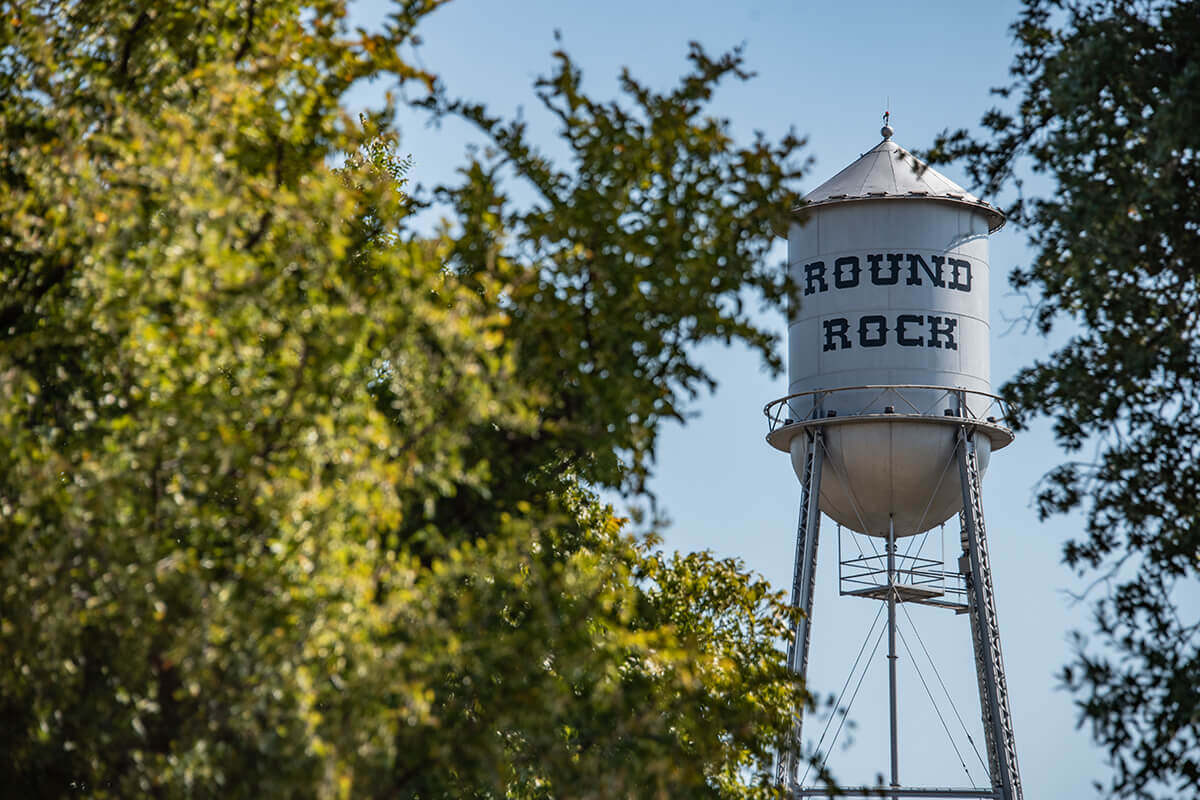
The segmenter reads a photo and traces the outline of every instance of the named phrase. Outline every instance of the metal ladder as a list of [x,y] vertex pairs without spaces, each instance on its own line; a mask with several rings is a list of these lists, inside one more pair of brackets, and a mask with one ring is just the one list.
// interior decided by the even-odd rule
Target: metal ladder
[[970,626],[973,638],[981,707],[993,789],[1001,800],[1023,800],[1008,693],[1003,664],[981,496],[981,477],[974,437],[967,425],[958,429],[958,458],[964,506],[960,512],[961,538],[964,553],[960,561],[960,569],[966,576],[968,586]]

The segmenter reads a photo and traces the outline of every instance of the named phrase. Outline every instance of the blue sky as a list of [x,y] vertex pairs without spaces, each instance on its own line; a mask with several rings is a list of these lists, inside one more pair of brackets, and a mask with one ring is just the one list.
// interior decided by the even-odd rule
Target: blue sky
[[[717,96],[712,112],[730,118],[735,134],[748,138],[758,129],[778,138],[790,127],[809,139],[805,153],[816,159],[801,188],[811,190],[878,142],[881,113],[889,105],[897,143],[912,150],[925,147],[942,128],[972,126],[994,101],[987,90],[1004,82],[1014,46],[1008,27],[1017,12],[1016,2],[929,2],[919,3],[770,1],[669,3],[658,0],[591,2],[579,0],[456,0],[435,14],[421,31],[420,59],[443,78],[452,94],[484,101],[498,114],[524,113],[537,137],[553,153],[554,123],[539,112],[530,84],[549,69],[557,29],[594,95],[611,96],[622,65],[655,88],[668,88],[686,68],[687,42],[696,40],[715,53],[744,42],[748,64],[759,75],[748,84],[729,83]],[[993,457],[985,483],[985,502],[1000,624],[1025,795],[1029,799],[1092,796],[1091,782],[1107,774],[1102,754],[1077,725],[1071,697],[1059,688],[1056,673],[1070,656],[1069,629],[1088,628],[1088,606],[1069,597],[1086,587],[1061,564],[1061,545],[1081,524],[1077,517],[1038,523],[1031,502],[1036,478],[1065,457],[1054,448],[1046,426],[1039,426]],[[665,429],[652,487],[672,521],[664,547],[738,557],[781,589],[789,589],[799,489],[786,456],[767,446],[763,404],[786,393],[786,377],[765,374],[757,357],[741,349],[713,346],[699,353],[721,385],[694,404],[695,420]],[[818,693],[838,692],[879,607],[875,602],[837,596],[836,529],[827,519],[822,532],[809,678]],[[966,785],[968,781],[904,649],[900,650],[901,780],[908,785]],[[1030,257],[1022,232],[1010,225],[992,238],[992,374],[995,387],[1052,346],[1020,325],[1025,300],[1010,294],[1003,276]],[[852,709],[852,743],[844,730],[829,764],[844,782],[871,782],[888,768],[886,664],[880,652]],[[967,618],[919,605],[908,609],[979,749],[983,749]],[[454,121],[432,130],[419,116],[401,116],[402,151],[414,155],[413,180],[428,185],[449,180],[475,135]],[[355,12],[365,24],[387,9],[384,0],[359,0]],[[982,785],[982,768],[960,731],[957,740],[975,783]],[[946,168],[943,173],[971,189],[962,170]],[[783,335],[784,319],[771,316],[762,321]],[[953,732],[959,725],[943,700],[941,708]],[[927,666],[923,674],[937,697],[941,692]],[[946,548],[954,548],[957,530],[947,526]],[[365,87],[359,97],[365,104],[380,87]],[[809,721],[805,734],[817,735],[824,723]],[[775,260],[786,257],[781,240]]]

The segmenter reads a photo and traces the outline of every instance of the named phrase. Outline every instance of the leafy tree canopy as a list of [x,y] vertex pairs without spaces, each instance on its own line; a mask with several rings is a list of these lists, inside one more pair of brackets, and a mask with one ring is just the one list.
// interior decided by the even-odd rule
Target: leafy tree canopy
[[1028,231],[1035,253],[1031,264],[1013,271],[1010,283],[1035,298],[1033,320],[1043,333],[1065,322],[1071,338],[1051,356],[1021,371],[1003,391],[1029,415],[1050,417],[1057,439],[1067,450],[1095,455],[1063,464],[1048,473],[1038,499],[1042,516],[1084,508],[1087,530],[1064,546],[1066,563],[1096,577],[1095,640],[1079,637],[1077,659],[1062,672],[1065,683],[1079,695],[1081,713],[1117,769],[1108,790],[1117,797],[1194,796],[1200,788],[1200,608],[1179,598],[1195,595],[1200,575],[1200,230],[1200,164],[1195,143],[1200,124],[1200,2],[1027,0],[1013,29],[1019,46],[1010,85],[998,91],[1013,100],[1013,111],[995,110],[982,120],[988,134],[978,139],[963,131],[943,137],[938,148],[940,158],[964,157],[977,182],[992,194],[1015,183],[1027,168],[1051,178],[1052,194],[1019,198],[1010,216]]
[[[7,792],[20,797],[768,797],[768,761],[802,695],[776,648],[789,623],[781,599],[735,563],[700,555],[666,557],[628,533],[587,487],[641,488],[653,458],[657,427],[713,382],[691,355],[705,340],[746,341],[770,359],[772,341],[742,309],[747,299],[779,304],[786,288],[762,263],[774,229],[788,212],[797,140],[735,142],[727,124],[704,113],[720,80],[746,77],[737,52],[714,58],[693,47],[690,70],[673,90],[658,94],[626,75],[620,100],[591,99],[566,53],[537,88],[571,154],[556,164],[529,145],[524,128],[457,99],[399,55],[435,0],[401,1],[376,31],[350,28],[343,0],[215,0],[209,3],[55,0],[0,5],[0,718],[0,772]],[[475,121],[498,155],[471,160],[439,197],[449,225],[438,235],[415,234],[389,106],[358,118],[346,112],[346,91],[371,77],[428,89],[426,106]],[[533,186],[533,201],[514,204],[505,180]]]

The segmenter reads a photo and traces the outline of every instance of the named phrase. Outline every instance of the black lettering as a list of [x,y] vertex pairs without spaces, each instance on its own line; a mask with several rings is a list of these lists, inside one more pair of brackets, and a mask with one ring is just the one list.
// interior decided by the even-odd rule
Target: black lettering
[[[823,351],[827,352],[839,349],[850,349],[851,343],[847,334],[849,329],[849,323],[845,318],[823,319],[824,337]],[[841,340],[840,348],[835,342],[835,337]]]
[[907,335],[906,328],[907,325],[924,325],[924,315],[902,314],[897,317],[897,329],[896,327],[898,345],[906,347],[924,347],[924,337],[911,337]]
[[[859,278],[861,271],[860,263],[858,257],[854,256],[840,257],[835,261],[834,270],[834,275],[835,287],[841,289],[858,287],[859,282]],[[850,275],[849,279],[843,280],[843,267],[849,267]]]
[[944,348],[950,350],[957,350],[954,332],[958,320],[952,317],[942,317],[931,315],[927,318],[929,322],[929,346],[935,348]]
[[904,255],[900,253],[888,253],[886,256],[890,267],[894,273],[898,273],[904,258]]
[[824,292],[828,290],[828,285],[824,277],[825,271],[825,265],[823,261],[818,261],[804,265],[806,285],[804,295],[807,296],[819,292]]
[[944,256],[936,255],[931,255],[930,259],[936,268],[938,277],[940,277],[944,274],[943,267],[946,260]]
[[[887,322],[886,317],[879,315],[869,315],[860,318],[858,329],[860,346],[865,348],[885,346],[887,338]],[[875,334],[871,337],[869,327],[873,325],[877,327]]]
[[881,277],[883,254],[868,254],[866,257],[870,267],[871,280],[874,285],[895,285],[898,281],[900,268],[898,263],[899,257],[896,262],[891,262],[890,265],[891,272],[888,278]]
[[[969,261],[950,258],[948,262],[952,268],[949,288],[969,293],[971,290],[972,280],[971,265]],[[966,283],[960,282],[960,274],[965,268]]]
[[918,264],[936,287],[945,288],[945,283],[942,277],[942,267],[944,260],[940,257],[934,257],[934,263],[937,272],[931,269],[920,254],[905,254],[909,267],[909,273],[907,278],[906,285],[913,286],[923,285],[918,270]]

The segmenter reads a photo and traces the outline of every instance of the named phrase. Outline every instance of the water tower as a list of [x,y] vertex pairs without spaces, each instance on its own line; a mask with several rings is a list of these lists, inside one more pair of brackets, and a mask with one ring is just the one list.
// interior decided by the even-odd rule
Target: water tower
[[[885,123],[880,143],[807,196],[788,232],[789,268],[800,298],[789,314],[789,395],[766,405],[769,444],[789,454],[802,488],[791,602],[801,610],[788,652],[789,666],[802,677],[806,674],[821,512],[838,523],[839,593],[882,601],[887,609],[892,784],[883,793],[893,797],[966,797],[1020,800],[1022,795],[998,631],[981,498],[981,481],[992,453],[1013,441],[1001,401],[990,393],[988,294],[988,237],[1005,223],[1002,213],[925,165],[892,141],[893,129]],[[900,784],[896,681],[896,614],[898,603],[936,606],[969,615],[987,754],[988,787],[907,789]],[[821,796],[825,790],[803,785],[800,774],[802,709],[798,709],[790,742],[779,754],[777,777],[796,797]],[[962,555],[947,568],[945,556],[934,558],[912,544],[957,514]],[[843,554],[843,529],[866,545]],[[847,796],[880,796],[880,787],[847,790]]]

